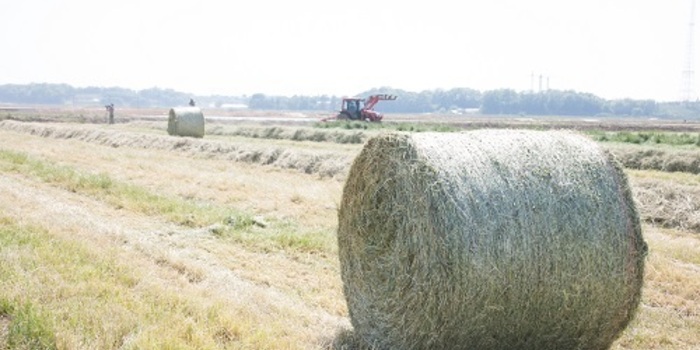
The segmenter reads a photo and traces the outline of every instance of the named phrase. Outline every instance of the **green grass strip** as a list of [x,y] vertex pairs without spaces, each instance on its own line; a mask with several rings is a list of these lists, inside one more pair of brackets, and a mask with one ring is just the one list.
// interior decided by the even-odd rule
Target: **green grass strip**
[[[14,172],[32,176],[44,182],[72,192],[83,193],[107,203],[119,209],[123,208],[135,212],[151,215],[161,216],[171,222],[188,227],[202,227],[222,222],[232,217],[238,217],[242,215],[229,209],[179,198],[155,194],[139,186],[115,180],[105,173],[94,174],[81,172],[71,167],[58,165],[32,158],[25,154],[6,150],[0,150],[0,170]],[[244,218],[234,221],[244,224],[253,222],[248,218]]]
[[635,144],[654,145],[687,146],[700,146],[700,133],[674,132],[639,131],[618,131],[610,132],[596,130],[585,132],[596,141],[601,142],[614,142]]
[[11,320],[8,328],[7,339],[0,339],[0,344],[5,343],[8,349],[25,349],[48,350],[57,349],[53,328],[50,320],[44,313],[40,311],[30,302],[13,302],[0,296],[0,315]]
[[178,197],[155,194],[145,188],[114,179],[105,173],[94,174],[82,172],[71,167],[56,164],[31,157],[26,154],[7,150],[0,150],[0,171],[17,173],[33,177],[48,184],[74,192],[88,195],[117,208],[152,216],[159,216],[170,222],[187,227],[194,228],[212,227],[212,233],[216,236],[265,250],[284,249],[306,252],[329,252],[335,249],[335,232],[299,228],[294,222],[267,220],[266,227],[258,227],[254,216],[230,208]]

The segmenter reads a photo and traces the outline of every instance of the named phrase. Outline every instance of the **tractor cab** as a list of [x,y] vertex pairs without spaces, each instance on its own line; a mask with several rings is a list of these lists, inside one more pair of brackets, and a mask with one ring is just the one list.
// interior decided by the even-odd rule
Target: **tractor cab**
[[361,112],[364,107],[364,99],[354,98],[344,98],[342,101],[341,113],[344,114],[347,119],[356,120],[361,119]]

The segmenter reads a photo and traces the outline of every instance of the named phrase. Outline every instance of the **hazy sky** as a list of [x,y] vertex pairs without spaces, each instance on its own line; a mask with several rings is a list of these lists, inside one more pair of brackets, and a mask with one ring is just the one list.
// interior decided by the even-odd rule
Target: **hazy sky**
[[[322,94],[351,95],[373,87],[388,86],[414,91],[438,88],[469,87],[484,91],[499,88],[530,90],[533,72],[537,90],[540,73],[553,89],[571,89],[595,94],[605,98],[653,98],[659,100],[679,100],[688,44],[691,0],[482,0],[466,1],[444,0],[419,1],[247,0],[232,1],[204,0],[182,1],[141,0],[0,0],[0,84],[37,82],[66,83],[76,86],[117,86],[135,89],[158,87],[198,94]],[[697,82],[700,87],[700,64],[695,64]],[[696,43],[696,57],[700,59],[700,44]]]

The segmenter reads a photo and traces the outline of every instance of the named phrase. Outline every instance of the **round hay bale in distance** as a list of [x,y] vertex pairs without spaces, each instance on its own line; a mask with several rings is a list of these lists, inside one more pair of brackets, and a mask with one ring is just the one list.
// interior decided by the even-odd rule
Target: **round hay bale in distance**
[[202,138],[205,132],[205,122],[203,114],[200,108],[194,107],[179,107],[170,109],[168,121],[168,134],[174,136],[184,136]]
[[607,349],[631,320],[640,301],[646,245],[626,177],[613,157],[584,136],[562,131],[484,130],[460,133],[385,134],[369,140],[351,166],[339,210],[338,243],[344,292],[355,332],[370,345],[379,349]]

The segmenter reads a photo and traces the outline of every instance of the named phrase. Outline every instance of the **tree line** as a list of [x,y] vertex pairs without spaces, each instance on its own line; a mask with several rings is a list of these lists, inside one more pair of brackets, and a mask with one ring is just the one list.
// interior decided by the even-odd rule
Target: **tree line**
[[[551,90],[539,92],[520,92],[510,89],[501,89],[482,92],[471,88],[438,89],[415,92],[387,87],[381,87],[362,92],[354,96],[363,97],[378,93],[398,95],[398,100],[380,103],[376,108],[385,113],[463,113],[476,112],[487,115],[518,115],[541,116],[547,115],[570,116],[624,116],[639,117],[700,118],[700,102],[657,102],[653,100],[639,100],[629,99],[607,100],[592,94],[573,91]],[[297,95],[293,96],[279,96],[257,93],[250,96],[225,96],[221,95],[199,96],[169,89],[153,88],[139,91],[116,87],[92,87],[78,88],[65,84],[0,84],[0,103],[38,105],[97,106],[113,103],[118,107],[168,107],[184,105],[193,97],[200,106],[221,107],[230,104],[247,105],[249,109],[326,111],[339,109],[343,97],[326,95],[314,96]]]
[[[573,91],[553,90],[538,92],[520,92],[510,89],[501,89],[482,92],[474,89],[463,88],[427,90],[420,92],[414,92],[384,87],[365,91],[355,96],[365,97],[375,94],[390,94],[399,96],[397,100],[378,104],[376,109],[386,113],[454,113],[458,114],[474,112],[486,115],[560,116],[633,117],[650,117],[691,119],[700,118],[700,101],[690,102],[659,102],[647,99],[643,100],[627,99],[606,100],[593,94]],[[330,110],[339,109],[341,98],[334,96],[270,96],[262,94],[254,94],[248,103],[251,109],[306,110]]]
[[653,116],[658,115],[660,111],[659,104],[652,100],[635,100],[631,99],[611,100],[606,100],[589,93],[581,93],[573,91],[550,90],[538,93],[528,92],[519,93],[513,90],[502,90],[488,91],[483,95],[480,108],[481,112],[485,114],[513,114],[536,115],[585,116],[605,116],[609,115],[620,116]]
[[169,89],[153,88],[141,90],[134,90],[118,87],[88,87],[78,88],[65,84],[38,84],[12,84],[0,85],[0,104],[47,105],[56,105],[82,107],[91,107],[112,104],[119,108],[127,107],[136,108],[148,108],[182,106],[187,104],[192,97],[202,105],[221,105],[229,103],[245,103],[247,99],[240,97],[211,95],[213,96],[197,96]]

